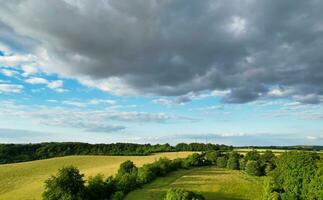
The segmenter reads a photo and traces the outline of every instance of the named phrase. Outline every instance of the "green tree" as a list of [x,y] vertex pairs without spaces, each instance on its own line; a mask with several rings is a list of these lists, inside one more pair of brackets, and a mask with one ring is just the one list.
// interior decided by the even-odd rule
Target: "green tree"
[[307,200],[312,192],[312,189],[314,192],[317,186],[316,182],[311,182],[317,179],[318,183],[320,178],[316,179],[317,177],[321,177],[317,173],[317,162],[319,158],[317,154],[308,152],[300,151],[290,151],[285,153],[281,155],[277,161],[277,166],[271,174],[273,181],[274,188],[273,192],[279,192],[282,199],[302,199]]
[[82,200],[84,199],[84,195],[85,189],[83,177],[84,175],[79,173],[79,171],[76,167],[70,166],[68,167],[64,167],[60,169],[59,170],[56,176],[53,176],[45,181],[45,190],[43,194],[43,199],[46,200]]
[[236,152],[230,152],[228,157],[229,157],[228,161],[227,162],[227,168],[235,170],[238,170],[239,168],[239,163],[240,155]]
[[205,199],[202,195],[194,193],[195,192],[188,191],[181,189],[171,189],[169,190],[168,190],[164,199],[165,200],[203,200]]
[[216,162],[218,167],[223,168],[225,168],[227,165],[227,158],[224,156],[217,158],[217,162]]
[[262,175],[260,163],[259,165],[258,161],[250,160],[246,163],[246,165],[245,169],[248,174],[251,175],[256,176],[260,176]]
[[323,163],[321,163],[314,177],[311,181],[309,185],[309,190],[308,199],[311,200],[323,200]]
[[120,164],[119,171],[118,169],[117,176],[119,176],[127,173],[131,173],[137,171],[137,168],[132,161],[128,160]]
[[115,182],[112,177],[110,177],[106,180],[103,179],[103,175],[99,175],[101,174],[89,178],[87,187],[86,188],[86,199],[91,200],[104,200],[109,199],[115,190]]
[[217,164],[216,163],[217,158],[221,156],[221,152],[219,151],[208,151],[210,152],[206,152],[205,159],[209,161],[213,164]]

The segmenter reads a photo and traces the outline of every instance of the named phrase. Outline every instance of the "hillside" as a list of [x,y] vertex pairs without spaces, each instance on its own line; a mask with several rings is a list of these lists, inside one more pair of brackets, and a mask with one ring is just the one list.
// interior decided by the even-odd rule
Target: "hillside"
[[236,200],[249,199],[254,200],[261,199],[261,197],[263,190],[262,184],[263,178],[249,176],[242,172],[213,167],[204,167],[202,168],[196,168],[188,170],[182,170],[174,172],[165,177],[159,178],[151,183],[138,190],[136,190],[127,195],[126,200],[135,200],[139,199],[144,200],[162,200],[166,192],[170,188],[181,188],[200,193],[208,200],[212,200],[216,199],[221,200]]
[[168,153],[160,153],[147,156],[72,156],[55,158],[43,160],[19,163],[11,164],[6,164],[0,165],[0,200],[16,200],[21,199],[25,200],[40,199],[43,188],[44,181],[49,177],[57,172],[57,170],[63,166],[69,165],[73,165],[79,168],[81,172],[87,176],[92,176],[100,173],[106,176],[114,175],[121,163],[127,160],[132,160],[138,167],[146,163],[150,163],[161,157],[167,157],[171,159],[179,157],[186,157],[192,152],[170,152]]

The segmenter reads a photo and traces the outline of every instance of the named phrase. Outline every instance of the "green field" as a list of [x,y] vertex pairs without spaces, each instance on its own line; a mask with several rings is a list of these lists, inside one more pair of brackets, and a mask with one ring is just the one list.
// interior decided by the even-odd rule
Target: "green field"
[[263,178],[249,176],[244,173],[239,171],[235,171],[213,167],[204,167],[202,168],[196,168],[188,170],[180,170],[172,173],[165,177],[159,178],[151,183],[146,185],[141,189],[131,192],[126,198],[126,200],[162,200],[166,191],[170,188],[181,188],[192,191],[201,193],[208,200],[236,200],[253,199],[251,200],[261,199],[263,191]]
[[186,157],[192,152],[171,152],[167,153],[161,153],[148,156],[73,156],[54,158],[50,159],[27,162],[11,164],[6,164],[0,165],[0,200],[17,200],[19,199],[24,200],[41,199],[41,194],[43,191],[44,181],[52,175],[56,174],[57,170],[62,167],[68,165],[73,165],[79,168],[81,172],[87,176],[93,176],[100,173],[106,176],[114,175],[118,169],[120,164],[121,163],[127,160],[132,160],[137,166],[141,166],[146,163],[151,163],[161,157],[167,157],[171,159],[179,157]]

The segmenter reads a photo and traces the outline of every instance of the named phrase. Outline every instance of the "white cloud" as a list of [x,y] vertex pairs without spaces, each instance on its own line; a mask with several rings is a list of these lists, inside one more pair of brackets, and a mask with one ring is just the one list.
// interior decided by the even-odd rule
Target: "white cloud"
[[18,93],[22,92],[23,88],[23,86],[22,85],[10,84],[6,84],[0,83],[0,94],[1,92],[8,93]]
[[13,70],[5,69],[1,69],[0,72],[1,73],[5,75],[6,76],[11,77],[17,74],[18,74],[18,72]]
[[63,85],[63,81],[61,80],[58,80],[50,82],[46,85],[50,88],[53,89],[57,89],[62,87]]
[[246,21],[245,19],[238,16],[234,16],[233,18],[232,16],[232,20],[229,25],[229,31],[233,32],[235,35],[239,35],[246,32]]
[[50,82],[48,80],[43,78],[37,77],[32,77],[34,78],[30,78],[24,81],[31,84],[47,84]]
[[192,119],[171,114],[161,113],[133,112],[129,112],[109,109],[107,110],[89,110],[61,107],[33,106],[29,106],[19,105],[12,101],[2,101],[0,103],[5,106],[0,107],[0,116],[5,117],[13,117],[17,119],[27,119],[39,124],[47,126],[59,127],[78,128],[89,132],[94,131],[101,132],[105,129],[115,130],[118,129],[122,130],[124,126],[116,125],[111,125],[111,124],[128,122],[131,123],[165,123],[175,121],[192,121]]
[[17,67],[15,66],[21,65],[27,63],[33,62],[36,58],[35,56],[28,54],[30,55],[8,55],[2,56],[0,57],[0,61],[1,65],[6,66]]
[[49,88],[54,90],[58,92],[65,92],[69,90],[67,90],[62,88],[64,82],[61,80],[50,81],[46,79],[39,77],[32,77],[34,78],[29,78],[24,81],[30,84],[44,84]]

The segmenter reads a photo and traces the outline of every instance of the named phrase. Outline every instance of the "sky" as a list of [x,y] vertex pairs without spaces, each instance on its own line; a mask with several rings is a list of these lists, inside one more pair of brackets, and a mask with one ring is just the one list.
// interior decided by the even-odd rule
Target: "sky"
[[54,141],[75,141],[93,143],[110,143],[117,142],[150,143],[208,142],[240,146],[249,145],[323,145],[323,2],[319,0],[271,0],[207,0],[203,1],[187,0],[64,0],[49,1],[37,0],[0,0],[0,143],[30,143]]

